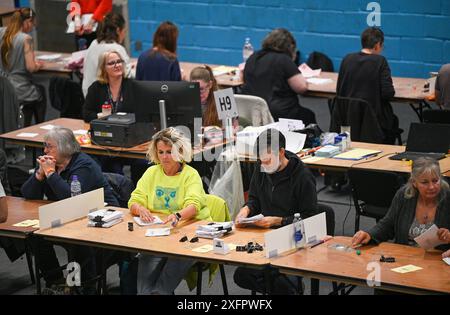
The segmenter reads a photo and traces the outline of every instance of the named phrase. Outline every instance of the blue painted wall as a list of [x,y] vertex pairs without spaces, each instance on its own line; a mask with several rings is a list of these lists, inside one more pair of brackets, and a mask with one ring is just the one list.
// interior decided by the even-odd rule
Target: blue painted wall
[[[313,50],[322,51],[332,58],[336,70],[346,54],[360,49],[360,33],[367,27],[366,20],[369,13],[366,9],[369,1],[353,0],[181,0],[161,1],[157,0],[129,0],[130,26],[133,56],[138,56],[140,52],[135,50],[134,42],[143,41],[143,50],[150,47],[153,32],[161,21],[170,20],[180,27],[179,48],[179,60],[187,61],[236,65],[242,61],[242,47],[245,37],[250,37],[253,45],[258,49],[264,36],[273,28],[284,27],[292,31],[296,38],[304,61]],[[381,26],[386,36],[385,49],[384,54],[388,59],[394,75],[401,76],[426,77],[429,71],[437,71],[441,64],[450,62],[450,0],[381,0]]]

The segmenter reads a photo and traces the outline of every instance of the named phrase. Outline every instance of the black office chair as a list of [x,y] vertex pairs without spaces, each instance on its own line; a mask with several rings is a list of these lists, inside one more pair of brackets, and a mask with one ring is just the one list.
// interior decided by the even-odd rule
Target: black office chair
[[[395,139],[400,146],[402,143],[401,135],[404,131],[398,127],[392,131],[390,135],[385,135],[379,123],[374,109],[366,100],[357,98],[337,96],[333,99],[331,108],[330,131],[340,133],[341,126],[351,126],[351,137],[352,141],[375,143],[385,143],[388,141],[394,144],[395,140],[390,140],[390,138]],[[398,125],[398,119],[394,116],[396,120],[396,125]]]
[[356,212],[355,219],[355,233],[359,230],[360,216],[365,216],[374,218],[378,221],[384,217],[387,212],[396,193],[403,183],[403,181],[401,177],[395,173],[391,172],[378,171],[350,168],[348,171],[348,175],[352,191],[353,200]]
[[446,124],[450,124],[450,110],[448,109],[442,109],[444,110],[438,109],[433,109],[429,110],[423,111],[423,122],[426,123],[435,123]]

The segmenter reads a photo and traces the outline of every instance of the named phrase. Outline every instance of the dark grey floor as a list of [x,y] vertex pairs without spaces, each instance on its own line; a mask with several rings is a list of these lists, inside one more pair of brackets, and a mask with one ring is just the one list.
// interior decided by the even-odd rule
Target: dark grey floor
[[[27,267],[26,261],[23,257],[14,263],[10,262],[1,248],[0,251],[0,294],[35,294],[35,286],[31,285]],[[353,235],[354,229],[354,208],[350,206],[350,196],[348,192],[348,188],[345,187],[341,192],[333,192],[328,188],[321,192],[318,197],[321,202],[328,204],[333,207],[336,217],[336,235],[344,235],[349,236]],[[325,99],[308,98],[301,98],[301,104],[315,111],[319,125],[324,130],[328,130],[330,118],[327,103]],[[416,114],[412,111],[408,104],[393,104],[394,110],[400,120],[400,127],[405,130],[402,138],[405,142],[410,123],[418,121]],[[235,267],[231,266],[225,267],[230,294],[237,295],[246,295],[251,293],[247,290],[244,290],[236,286],[233,281],[233,274]],[[214,280],[212,286],[208,288],[207,280],[208,276],[205,271],[203,278],[203,294],[222,294],[222,288],[219,274]],[[113,294],[118,292],[118,267],[112,267],[108,272],[108,286]],[[195,292],[189,292],[184,280],[175,291],[176,294],[195,294]],[[321,281],[320,294],[326,294],[330,292],[331,288],[331,283]],[[361,228],[365,229],[376,223],[373,219],[365,218],[361,218]],[[372,294],[372,290],[364,287],[359,287],[351,293],[354,294]],[[66,259],[64,249],[57,248],[58,255],[63,263]],[[47,118],[50,119],[57,117],[57,112],[49,107]],[[306,293],[309,294],[310,290],[310,283],[309,279],[305,279]],[[318,189],[323,186],[323,178],[317,177]],[[30,164],[32,160],[28,157]]]

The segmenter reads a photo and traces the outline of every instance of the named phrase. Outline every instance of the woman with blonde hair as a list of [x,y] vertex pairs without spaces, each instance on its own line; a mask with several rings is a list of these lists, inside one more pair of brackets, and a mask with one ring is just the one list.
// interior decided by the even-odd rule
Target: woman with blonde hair
[[36,21],[36,14],[31,8],[22,8],[15,11],[7,27],[0,28],[0,75],[8,78],[15,90],[19,103],[23,106],[24,120],[24,126],[30,126],[33,115],[37,124],[45,120],[46,104],[45,91],[44,87],[33,83],[32,78],[32,73],[38,71],[42,66],[42,62],[36,61],[33,42],[33,38],[28,34],[34,29]]
[[103,53],[99,56],[97,76],[97,80],[89,87],[85,102],[83,109],[83,119],[87,122],[98,118],[98,113],[102,113],[102,107],[105,103],[111,106],[112,113],[123,112],[134,113],[134,101],[132,91],[132,84],[131,80],[125,77],[125,65],[120,53],[115,50],[110,50]]
[[380,243],[393,239],[395,243],[416,246],[415,238],[427,231],[431,226],[436,225],[439,229],[436,236],[445,244],[437,248],[445,250],[450,249],[450,194],[449,185],[441,174],[440,167],[438,161],[430,158],[420,158],[414,161],[410,179],[406,185],[399,190],[393,200],[390,208],[386,216],[367,232],[361,230],[355,234],[352,241],[353,247],[371,242]]
[[[155,134],[149,146],[147,156],[155,165],[148,168],[138,183],[130,198],[128,205],[133,216],[139,216],[143,222],[153,222],[155,214],[168,215],[163,224],[169,223],[174,227],[182,220],[188,220],[193,218],[201,220],[210,220],[209,210],[206,206],[206,197],[200,176],[195,169],[185,163],[192,161],[192,150],[190,141],[181,134],[177,129],[170,127]],[[172,294],[195,261],[181,260],[171,258],[167,259],[151,255],[141,255],[139,259],[138,276],[138,294],[145,294],[157,293],[162,294]]]

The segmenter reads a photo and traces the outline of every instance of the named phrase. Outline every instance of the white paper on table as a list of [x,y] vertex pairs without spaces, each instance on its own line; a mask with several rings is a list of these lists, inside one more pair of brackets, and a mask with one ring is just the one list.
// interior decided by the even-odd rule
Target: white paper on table
[[55,126],[51,124],[49,124],[47,125],[41,126],[40,129],[49,130],[53,129]]
[[[91,19],[93,15],[94,14],[84,14],[82,15],[81,16],[81,25],[86,26]],[[68,25],[66,32],[67,33],[74,33],[75,31],[75,22],[72,20]],[[95,23],[92,30],[94,32],[96,31],[98,23]]]
[[17,137],[31,138],[35,137],[39,135],[38,133],[30,133],[25,132],[17,134]]
[[260,214],[254,216],[246,218],[241,218],[239,219],[239,223],[246,224],[254,223],[263,219],[264,217],[264,215]]
[[152,222],[143,222],[140,217],[134,217],[134,221],[140,226],[149,226],[158,224],[162,224],[164,222],[157,216],[152,216],[154,217],[154,221]]
[[437,233],[439,229],[436,225],[433,225],[425,232],[419,236],[414,239],[418,245],[422,248],[426,250],[429,250],[435,248],[435,247],[446,243],[442,241],[438,237]]
[[170,235],[170,228],[156,228],[154,229],[148,229],[146,232],[145,236],[147,237],[162,236],[166,236]]
[[308,78],[307,81],[308,83],[317,85],[321,85],[328,84],[333,82],[333,80],[328,78]]
[[286,131],[282,131],[282,132],[286,139],[286,150],[290,151],[291,152],[296,153],[300,152],[303,148],[305,143],[306,138],[306,134],[299,133],[295,132]]
[[446,257],[448,258],[443,258],[443,260],[446,264],[450,266],[450,257]]
[[76,135],[84,135],[88,133],[88,130],[80,129],[81,130],[76,130],[72,132]]
[[305,63],[304,63],[299,66],[299,70],[303,76],[303,77],[308,78],[310,78],[320,76],[322,70],[320,69],[313,70]]
[[37,56],[36,55],[36,59],[43,61],[55,61],[59,59],[63,55],[59,54],[45,54]]
[[288,131],[301,130],[305,128],[305,126],[302,120],[290,119],[283,118],[279,118],[279,130],[282,131]]
[[303,220],[305,237],[306,237],[306,245],[310,245],[318,242],[324,239],[327,234],[326,216],[324,211],[319,214],[308,218]]

